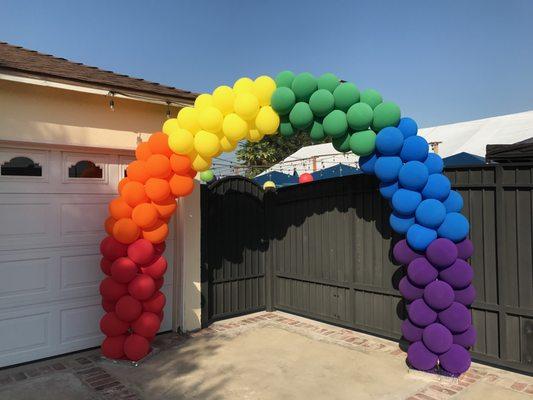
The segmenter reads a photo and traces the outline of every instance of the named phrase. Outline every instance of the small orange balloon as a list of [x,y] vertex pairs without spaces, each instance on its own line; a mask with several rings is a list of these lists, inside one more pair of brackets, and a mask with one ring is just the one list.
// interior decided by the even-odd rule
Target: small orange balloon
[[153,243],[160,243],[165,241],[169,231],[168,224],[161,220],[159,220],[153,228],[142,230],[141,236],[146,239]]
[[122,218],[115,222],[113,229],[113,237],[118,241],[125,244],[129,244],[135,241],[140,235],[141,231],[139,227],[132,219],[128,218]]
[[153,201],[160,201],[166,199],[170,194],[170,186],[168,181],[164,179],[156,178],[149,178],[145,185],[145,190],[148,197]]
[[158,220],[159,214],[156,208],[153,204],[149,203],[143,203],[136,206],[133,210],[131,219],[142,229],[147,229],[152,227],[156,224]]
[[152,154],[149,144],[146,142],[142,142],[140,143],[139,143],[135,151],[135,155],[137,159],[138,160],[147,161],[148,159]]
[[118,191],[120,195],[121,193],[123,188],[126,183],[132,181],[127,177],[124,178],[119,181],[118,187]]
[[169,197],[162,201],[152,203],[156,209],[159,215],[162,219],[170,218],[175,211],[177,207],[177,204],[174,197],[173,196],[169,196]]
[[189,175],[189,173],[191,169],[191,162],[189,158],[187,156],[183,155],[173,154],[170,158],[170,163],[171,167],[174,172],[175,173],[181,175]]
[[147,161],[147,170],[151,177],[160,178],[167,178],[172,172],[169,158],[164,155],[160,154],[154,154],[149,157]]
[[156,132],[151,135],[148,141],[149,147],[153,154],[162,154],[169,157],[173,154],[172,150],[168,147],[168,135],[161,132]]
[[193,191],[194,187],[194,182],[192,178],[188,176],[183,176],[174,174],[169,182],[170,188],[173,194],[178,197],[185,196],[189,195]]
[[113,227],[115,223],[117,220],[111,216],[107,218],[105,222],[105,229],[108,235],[113,235]]
[[132,208],[122,197],[118,197],[111,201],[108,206],[109,212],[112,217],[117,220],[123,218],[129,218],[132,212]]
[[125,184],[122,192],[122,196],[127,204],[132,207],[134,207],[141,203],[145,203],[150,201],[148,197],[145,192],[145,189],[143,184],[139,182],[132,181]]
[[127,176],[130,180],[139,182],[143,183],[150,178],[150,174],[148,172],[147,165],[147,161],[136,160],[129,164],[126,170],[127,172]]

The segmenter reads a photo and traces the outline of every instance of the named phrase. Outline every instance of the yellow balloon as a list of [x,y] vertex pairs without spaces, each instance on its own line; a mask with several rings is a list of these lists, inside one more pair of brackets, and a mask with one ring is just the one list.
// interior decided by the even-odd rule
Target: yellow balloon
[[233,107],[235,95],[232,89],[228,86],[219,86],[214,90],[212,98],[213,98],[213,105],[219,109],[225,116],[233,111]]
[[257,98],[253,94],[249,93],[241,93],[236,96],[234,106],[235,112],[245,120],[250,120],[254,118],[257,114],[259,110],[259,102]]
[[216,134],[214,133],[203,130],[200,130],[195,134],[194,139],[194,148],[199,154],[205,158],[210,158],[216,155],[220,148],[220,143],[218,138]]
[[237,142],[230,141],[227,137],[224,136],[224,137],[220,139],[220,145],[221,149],[225,152],[230,152],[234,150],[237,146]]
[[238,79],[233,86],[233,90],[236,95],[242,93],[251,93],[253,89],[253,82],[250,78],[246,77],[245,77]]
[[180,110],[177,117],[180,127],[186,129],[192,133],[196,133],[200,128],[198,121],[198,110],[194,108],[190,107],[185,107]]
[[275,183],[272,181],[266,181],[263,185],[263,189],[267,190],[268,189],[275,189],[276,187]]
[[247,139],[251,142],[259,142],[264,136],[264,134],[263,134],[256,129],[252,129],[248,131]]
[[248,123],[235,113],[231,113],[224,117],[223,125],[222,130],[224,134],[230,141],[237,142],[245,138],[247,134],[248,130]]
[[253,86],[252,94],[253,94],[258,98],[260,106],[270,105],[271,96],[276,89],[276,83],[271,77],[263,75],[255,79]]
[[193,148],[194,139],[192,133],[185,129],[180,128],[175,131],[169,134],[168,143],[169,148],[175,153],[180,154],[187,154],[191,152]]
[[196,171],[201,172],[211,168],[211,158],[207,157],[204,157],[199,154],[197,154],[192,160],[192,168]]
[[198,121],[202,129],[215,133],[220,131],[222,127],[223,120],[223,116],[221,112],[217,107],[210,106],[200,111]]
[[200,94],[196,99],[194,103],[194,107],[199,110],[202,110],[213,105],[213,99],[211,95],[209,94]]
[[162,130],[165,134],[169,135],[173,132],[177,131],[180,127],[177,118],[170,118],[165,121],[163,125]]
[[270,135],[276,133],[278,128],[280,124],[280,119],[278,114],[269,106],[263,106],[260,110],[255,119],[255,124],[257,128],[262,134]]

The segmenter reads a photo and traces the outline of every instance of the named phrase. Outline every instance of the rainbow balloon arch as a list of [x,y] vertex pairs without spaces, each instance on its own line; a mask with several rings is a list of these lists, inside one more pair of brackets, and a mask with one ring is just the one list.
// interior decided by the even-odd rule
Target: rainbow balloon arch
[[380,94],[372,89],[361,91],[352,83],[342,82],[330,72],[317,78],[309,73],[294,74],[285,70],[274,79],[263,75],[254,80],[241,77],[232,87],[220,86],[211,93],[198,96],[193,106],[181,109],[176,118],[167,119],[161,132],[153,133],[148,141],[137,145],[135,160],[127,168],[127,176],[119,184],[119,197],[109,203],[109,216],[104,225],[108,236],[101,243],[101,268],[106,277],[99,286],[105,313],[99,325],[106,337],[102,344],[102,352],[107,358],[137,361],[146,356],[162,321],[165,297],[160,290],[168,264],[163,255],[169,220],[177,208],[176,198],[189,195],[193,190],[193,177],[210,168],[212,158],[235,149],[240,140],[258,142],[266,135],[278,134],[288,137],[298,134],[309,134],[314,143],[330,138],[335,149],[341,152],[352,152],[360,156],[360,167],[366,174],[373,174],[380,180],[379,191],[391,203],[390,225],[394,231],[406,236],[393,247],[394,260],[406,267],[407,273],[400,282],[399,289],[406,302],[408,318],[401,324],[402,335],[410,343],[406,357],[413,368],[426,371],[439,369],[456,376],[469,368],[471,361],[468,349],[473,346],[476,338],[469,308],[474,300],[475,291],[472,285],[473,270],[466,260],[474,253],[472,244],[467,237],[470,224],[460,212],[463,206],[462,195],[451,189],[450,182],[443,173],[443,161],[437,154],[430,153],[427,141],[418,135],[417,123],[410,118],[402,118],[399,107],[394,102],[384,102]]

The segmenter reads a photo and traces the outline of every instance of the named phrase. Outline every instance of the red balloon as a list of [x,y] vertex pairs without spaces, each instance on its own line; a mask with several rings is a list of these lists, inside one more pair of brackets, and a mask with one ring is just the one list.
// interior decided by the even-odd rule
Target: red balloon
[[110,236],[108,236],[101,241],[100,246],[100,251],[103,256],[111,261],[113,261],[120,257],[127,256],[127,249],[128,245],[121,243],[114,238]]
[[115,313],[119,319],[126,322],[130,322],[136,320],[141,314],[143,310],[143,305],[137,300],[131,296],[127,295],[120,298],[117,302],[115,306]]
[[111,276],[111,269],[112,261],[109,260],[103,257],[102,257],[100,262],[100,266],[103,273],[109,276],[110,274]]
[[100,293],[106,300],[113,301],[117,301],[119,298],[128,293],[128,289],[127,285],[117,282],[110,277],[106,277],[100,284]]
[[118,336],[126,333],[129,328],[129,323],[120,320],[114,312],[109,312],[104,315],[100,321],[100,328],[103,333],[107,336]]
[[153,245],[154,246],[154,250],[156,255],[160,255],[164,252],[166,248],[166,244],[165,242],[161,242]]
[[107,300],[104,298],[103,297],[101,302],[103,309],[107,312],[111,312],[115,311],[115,308],[116,302],[108,300]]
[[132,323],[132,330],[136,333],[147,338],[155,335],[159,329],[161,322],[159,318],[156,314],[149,312],[143,312],[139,317],[139,318]]
[[142,272],[150,276],[155,279],[160,279],[165,273],[167,269],[167,261],[162,255],[154,260],[151,264],[147,265],[141,267]]
[[154,247],[152,243],[146,239],[141,238],[137,240],[128,246],[127,253],[129,258],[138,264],[145,264],[150,263],[153,258],[155,254]]
[[166,298],[164,294],[160,291],[157,291],[151,298],[147,300],[142,303],[142,307],[144,311],[149,312],[156,314],[159,314],[163,309],[166,303]]
[[154,280],[150,276],[142,274],[138,274],[128,285],[128,290],[129,294],[138,300],[146,300],[150,298],[154,293],[156,289]]
[[149,343],[153,342],[153,340],[154,340],[156,336],[155,335],[153,336],[145,338],[147,339]]
[[299,183],[305,183],[312,182],[314,179],[312,175],[308,173],[303,173],[303,174],[299,176]]
[[154,280],[155,284],[155,290],[160,290],[164,283],[164,278],[159,278],[161,279],[156,279]]
[[126,356],[129,360],[136,361],[140,360],[148,354],[150,350],[150,344],[147,339],[140,335],[134,333],[130,335],[125,339],[124,346],[124,352]]
[[164,311],[162,310],[158,315],[159,318],[161,322],[163,321],[164,317]]
[[126,257],[121,257],[114,261],[111,267],[111,275],[114,280],[121,283],[127,283],[136,277],[138,272],[138,268],[136,264],[130,259]]
[[104,340],[101,346],[102,353],[105,357],[113,359],[121,359],[124,355],[124,343],[127,335],[119,335],[121,336],[108,337]]

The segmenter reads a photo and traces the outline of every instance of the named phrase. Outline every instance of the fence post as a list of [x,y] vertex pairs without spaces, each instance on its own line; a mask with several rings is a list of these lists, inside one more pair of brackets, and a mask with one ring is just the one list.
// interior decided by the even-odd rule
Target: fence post
[[272,215],[273,205],[275,201],[275,192],[272,190],[265,190],[263,198],[264,222],[264,227],[265,227],[263,240],[267,242],[267,250],[263,253],[265,272],[265,307],[266,311],[271,312],[275,310],[274,285],[274,278],[272,261],[272,257],[270,257],[271,251],[272,251],[270,247],[272,244],[271,238],[272,226]]

